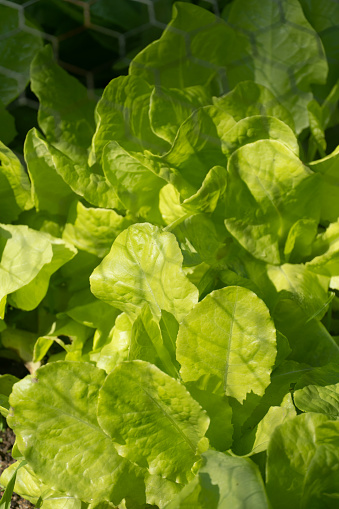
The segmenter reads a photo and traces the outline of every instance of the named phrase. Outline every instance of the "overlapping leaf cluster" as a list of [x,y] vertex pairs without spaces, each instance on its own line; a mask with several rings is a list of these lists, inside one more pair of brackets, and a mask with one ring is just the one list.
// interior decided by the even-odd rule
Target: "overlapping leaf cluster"
[[1,177],[3,181],[1,284],[2,346],[16,350],[33,374],[20,381],[5,376],[0,379],[1,409],[18,438],[12,454],[18,460],[0,477],[5,485],[16,471],[15,491],[42,507],[71,509],[140,508],[231,508],[336,507],[339,494],[339,376],[338,313],[339,265],[339,150],[331,150],[331,131],[337,127],[338,70],[330,69],[337,56],[327,35],[339,26],[337,11],[319,21],[317,7],[312,2],[292,0],[268,1],[234,0],[220,18],[192,5],[177,2],[172,21],[161,37],[136,56],[127,75],[112,80],[95,108],[80,85],[57,67],[47,46],[38,53],[31,66],[31,88],[40,100],[39,126],[28,133],[24,151],[29,180],[18,160],[4,145],[1,150]]

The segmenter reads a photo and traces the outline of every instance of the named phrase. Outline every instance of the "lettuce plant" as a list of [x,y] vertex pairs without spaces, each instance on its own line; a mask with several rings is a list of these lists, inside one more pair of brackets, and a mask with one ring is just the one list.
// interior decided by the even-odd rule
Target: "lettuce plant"
[[328,17],[317,18],[318,7],[306,1],[233,0],[220,19],[197,6],[178,2],[163,36],[136,56],[127,74],[110,82],[96,106],[88,100],[82,86],[54,64],[48,46],[39,51],[31,66],[31,85],[40,102],[39,127],[28,132],[24,149],[28,176],[11,150],[1,145],[1,177],[3,182],[1,284],[1,346],[16,352],[32,373],[20,381],[6,374],[0,378],[1,410],[17,437],[12,456],[18,460],[1,475],[1,481],[42,509],[173,508],[311,508],[336,507],[339,494],[339,367],[338,325],[339,255],[338,149],[331,146],[331,133],[337,128],[338,68],[328,32],[339,27],[338,13],[330,11],[331,0],[321,2]]
[[10,6],[10,2],[1,2],[0,7],[1,27],[0,32],[1,36],[0,49],[0,74],[1,78],[0,87],[0,139],[3,143],[8,144],[15,138],[16,134],[15,121],[13,117],[6,107],[23,92],[29,80],[30,63],[36,53],[42,46],[42,40],[34,25],[27,20],[16,3]]

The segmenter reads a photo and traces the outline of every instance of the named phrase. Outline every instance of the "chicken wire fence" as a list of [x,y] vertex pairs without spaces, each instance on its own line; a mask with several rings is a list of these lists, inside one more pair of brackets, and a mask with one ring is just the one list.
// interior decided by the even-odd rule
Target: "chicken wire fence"
[[[29,128],[36,124],[36,115],[39,105],[37,100],[28,87],[30,61],[43,42],[51,44],[56,59],[60,66],[80,80],[87,88],[90,96],[99,95],[108,82],[115,77],[127,73],[128,65],[136,54],[154,40],[158,39],[171,18],[172,8],[174,0],[0,0],[0,98],[15,120],[17,130],[21,136],[21,143]],[[187,3],[193,3],[201,6],[219,16],[229,0],[206,0],[192,1],[186,0]]]
[[[100,97],[102,90],[111,79],[128,72],[129,63],[146,46],[160,37],[171,17],[174,0],[0,0],[0,118],[5,106],[14,119],[18,135],[9,147],[20,152],[26,134],[30,128],[37,125],[38,101],[28,86],[30,62],[42,44],[49,43],[60,66],[77,78],[87,87],[89,97]],[[184,0],[184,2],[198,5],[223,18],[234,31],[237,44],[224,54],[229,60],[224,90],[228,90],[228,76],[236,75],[234,82],[245,79],[254,79],[269,87],[276,97],[295,109],[294,98],[305,102],[310,100],[308,81],[318,82],[318,68],[322,66],[323,53],[322,42],[326,50],[329,45],[329,57],[337,63],[338,57],[328,42],[336,23],[336,17],[329,14],[319,22],[318,16],[308,9],[308,0],[300,0],[300,23],[296,23],[294,11],[288,10],[283,0],[272,1],[272,18],[269,22],[263,15],[251,20],[250,14],[244,12],[240,25],[231,23],[227,13],[234,2],[230,0]],[[322,102],[335,82],[336,74],[329,77],[327,85],[322,89],[312,88]],[[275,49],[271,47],[272,32],[277,32]],[[310,55],[304,51],[304,47],[312,48]],[[305,15],[310,25],[301,18]],[[312,25],[318,30],[318,34],[313,30]],[[210,64],[204,61],[202,67]]]

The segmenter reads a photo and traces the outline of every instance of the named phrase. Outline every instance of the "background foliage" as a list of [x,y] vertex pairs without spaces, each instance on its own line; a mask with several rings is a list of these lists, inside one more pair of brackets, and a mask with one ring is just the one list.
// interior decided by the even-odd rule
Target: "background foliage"
[[[39,46],[43,43],[51,43],[56,62],[86,86],[89,97],[99,98],[103,89],[111,79],[127,72],[130,61],[138,52],[160,36],[170,19],[174,0],[8,0],[0,0],[0,7],[2,34],[0,45],[0,74],[1,78],[0,99],[14,119],[10,119],[0,106],[0,115],[4,115],[10,128],[0,130],[1,140],[6,143],[12,142],[10,147],[22,153],[22,144],[29,129],[37,126],[37,112],[39,105],[28,84],[30,61]],[[183,0],[201,6],[219,16],[229,0]]]
[[[49,3],[61,33],[49,33],[43,12],[45,2],[32,1],[18,4],[2,0],[2,140],[0,147],[0,308],[1,356],[21,363],[32,374],[19,381],[8,373],[0,376],[0,411],[18,438],[12,453],[17,462],[3,473],[0,482],[44,509],[106,509],[115,505],[129,509],[194,507],[204,509],[245,506],[280,509],[287,501],[293,507],[336,507],[338,492],[339,339],[339,188],[338,113],[339,81],[337,39],[339,20],[334,0],[322,0],[321,5],[310,0],[234,0],[223,5],[205,1],[210,11],[188,2],[175,3],[171,20],[159,37],[142,50],[141,36],[162,29],[169,2],[144,0],[127,2],[73,1]],[[24,140],[15,134],[14,103],[33,104],[39,100],[38,119],[26,118],[30,128]],[[59,66],[52,55],[56,53],[61,64],[86,80],[82,83]],[[70,40],[80,41],[82,52],[65,51]],[[102,91],[109,73],[117,74]]]

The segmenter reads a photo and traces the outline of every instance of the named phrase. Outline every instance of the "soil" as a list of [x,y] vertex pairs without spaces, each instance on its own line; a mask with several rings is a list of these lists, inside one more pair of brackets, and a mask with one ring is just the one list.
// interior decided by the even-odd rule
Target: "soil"
[[[13,446],[15,440],[15,436],[13,432],[9,427],[0,431],[0,473],[12,463],[15,462],[14,461],[11,455],[11,450]],[[17,494],[13,493],[11,504],[11,509],[32,509],[35,507],[29,502],[21,498]],[[0,493],[2,497],[3,492],[1,489]]]

